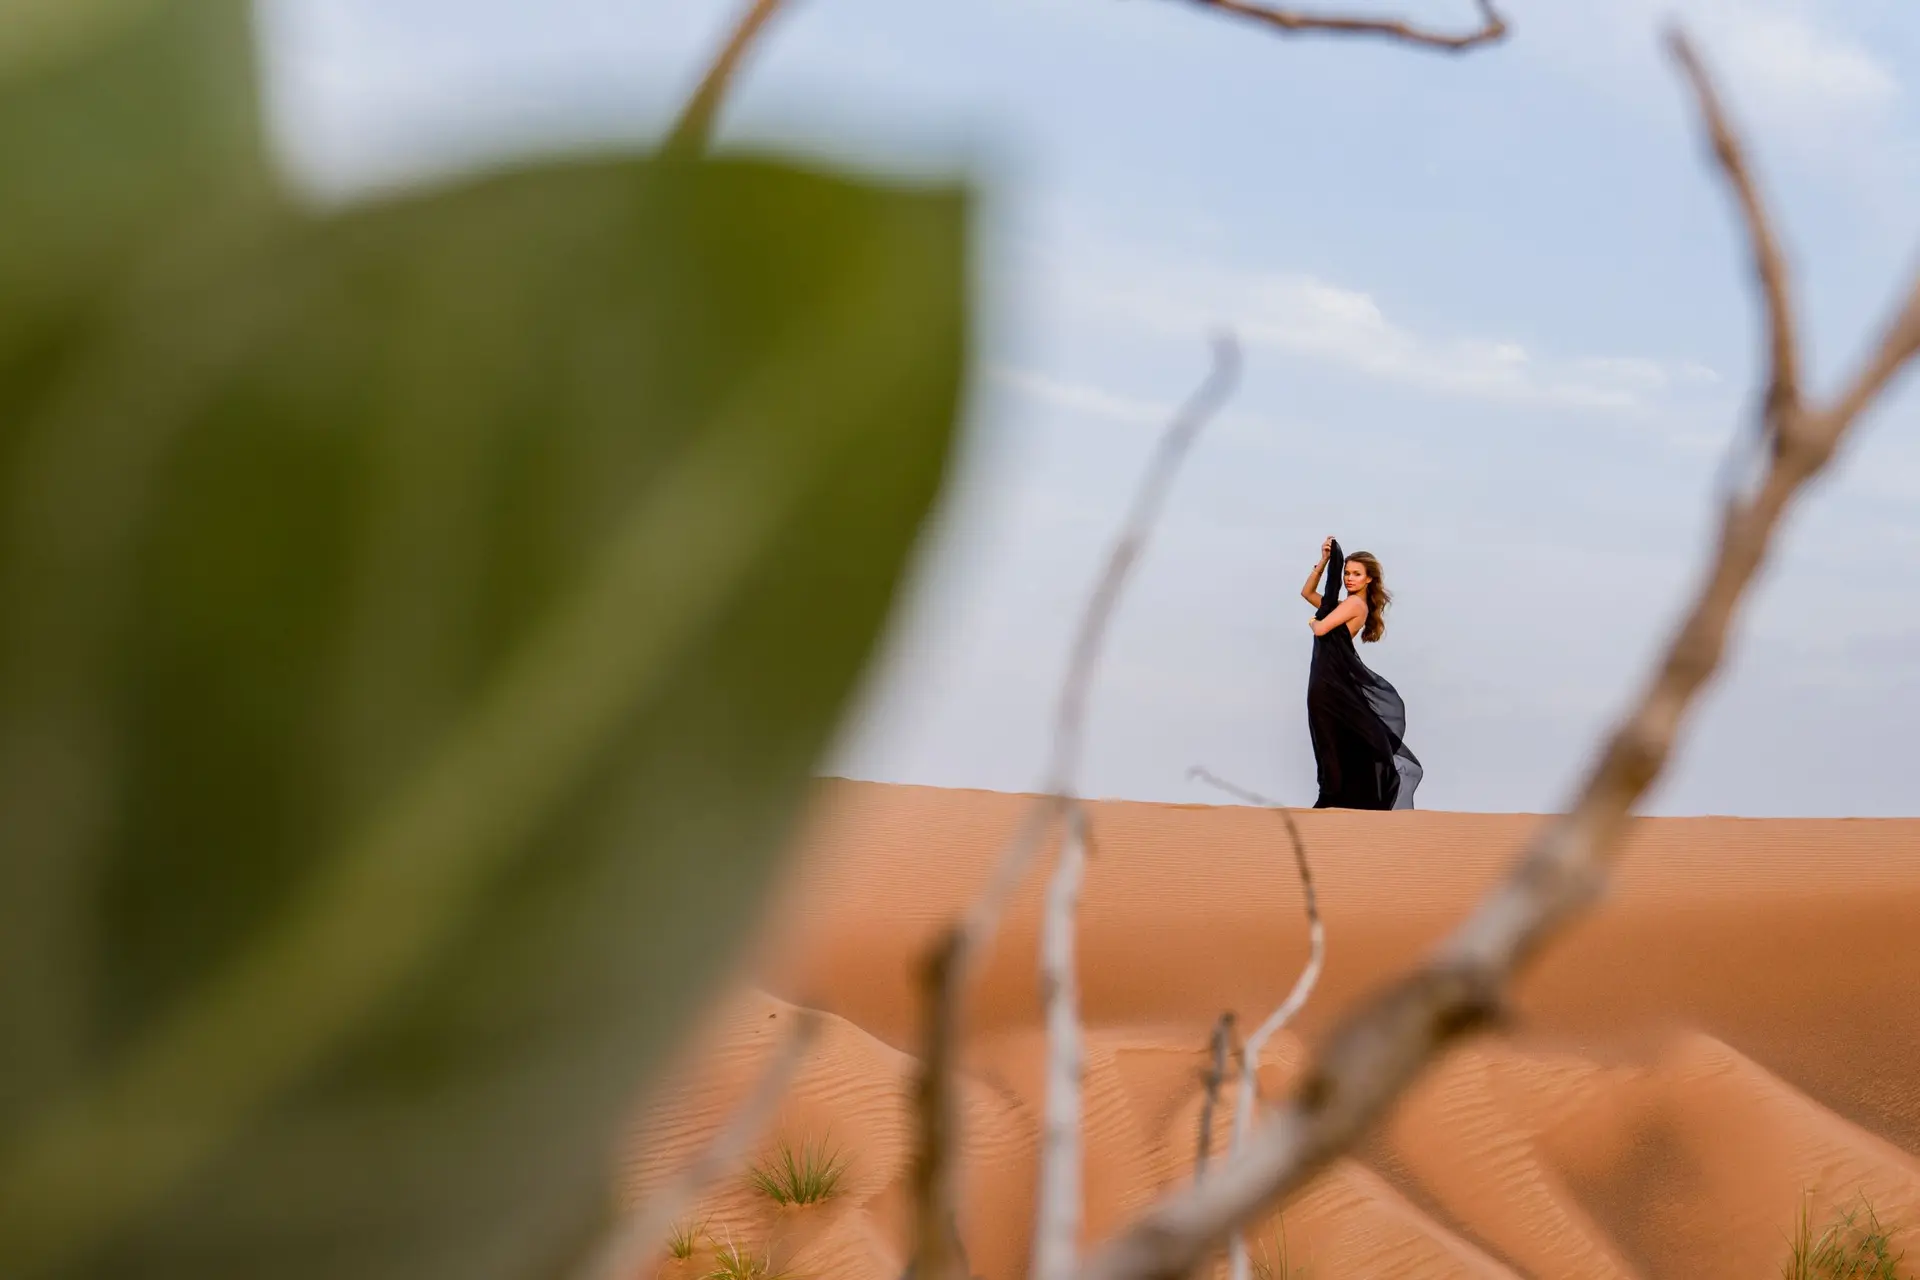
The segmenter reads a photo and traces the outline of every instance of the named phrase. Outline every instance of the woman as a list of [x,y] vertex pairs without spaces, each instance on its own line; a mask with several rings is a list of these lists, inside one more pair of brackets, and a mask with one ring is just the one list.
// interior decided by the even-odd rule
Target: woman
[[[1378,642],[1384,633],[1384,613],[1390,601],[1376,557],[1364,552],[1344,557],[1337,541],[1329,536],[1323,543],[1320,559],[1300,593],[1317,611],[1309,624],[1315,636],[1307,699],[1310,734],[1315,753],[1319,792],[1314,808],[1410,809],[1423,768],[1403,742],[1406,708],[1391,684],[1364,666],[1353,641]],[[1315,590],[1324,571],[1324,589]]]

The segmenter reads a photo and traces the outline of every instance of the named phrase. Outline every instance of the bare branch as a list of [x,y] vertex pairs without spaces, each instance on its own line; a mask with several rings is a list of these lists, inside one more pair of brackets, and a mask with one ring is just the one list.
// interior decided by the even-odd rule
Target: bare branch
[[1230,336],[1216,338],[1210,372],[1164,432],[1077,628],[1056,712],[1046,788],[997,865],[988,886],[972,905],[963,923],[969,952],[983,951],[990,942],[1005,907],[1026,876],[1056,816],[1073,792],[1084,739],[1085,705],[1109,622],[1180,466],[1198,433],[1224,403],[1239,375],[1239,349]]
[[[1285,999],[1250,1037],[1242,1054],[1242,1069],[1229,1151],[1230,1159],[1238,1157],[1249,1136],[1257,1103],[1257,1075],[1263,1047],[1273,1034],[1286,1027],[1306,1004],[1324,968],[1325,933],[1317,902],[1317,895],[1303,840],[1287,806],[1214,776],[1203,767],[1193,767],[1189,774],[1248,803],[1259,805],[1278,813],[1287,828],[1302,886],[1310,939],[1308,960]],[[1235,1230],[1229,1243],[1230,1280],[1248,1280],[1250,1261],[1243,1232]]]
[[1195,1170],[1195,1182],[1203,1178],[1211,1149],[1213,1122],[1220,1090],[1224,1081],[1235,1014],[1228,1011],[1221,1014],[1214,1027],[1210,1042],[1210,1063],[1202,1078],[1205,1092],[1198,1128]]
[[1077,1263],[1082,1203],[1081,1084],[1084,1066],[1074,961],[1075,923],[1085,861],[1085,810],[1077,801],[1068,806],[1065,838],[1048,891],[1042,943],[1041,985],[1049,1038],[1039,1197],[1030,1274],[1036,1280],[1069,1280]]
[[970,906],[959,927],[960,962],[951,975],[956,983],[965,984],[971,962],[990,948],[1006,908],[1038,856],[1058,814],[1065,806],[1065,798],[1052,790],[1037,797],[1029,807],[1007,848],[1003,851],[985,888]]
[[[1567,813],[1544,825],[1510,875],[1439,948],[1423,968],[1398,982],[1342,1021],[1286,1106],[1254,1134],[1242,1156],[1202,1185],[1176,1191],[1088,1262],[1079,1280],[1126,1280],[1183,1275],[1230,1231],[1293,1192],[1360,1137],[1452,1040],[1495,1017],[1512,979],[1556,933],[1594,902],[1623,841],[1633,807],[1667,764],[1686,714],[1721,660],[1742,596],[1767,554],[1780,519],[1801,488],[1824,467],[1855,418],[1920,349],[1920,284],[1879,347],[1834,406],[1819,412],[1796,406],[1753,495],[1728,501],[1711,565],[1647,686],[1601,751]],[[1710,95],[1702,94],[1701,109],[1729,182],[1740,195],[1743,151]],[[1707,88],[1706,74],[1676,36],[1682,67],[1697,89]],[[1741,195],[1753,244],[1768,242]],[[1784,349],[1795,349],[1788,317]],[[1766,269],[1785,275],[1777,254]]]
[[1128,578],[1143,549],[1179,467],[1197,435],[1225,401],[1239,375],[1239,349],[1230,335],[1215,339],[1209,373],[1164,432],[1077,629],[1057,709],[1045,793],[1036,799],[996,866],[987,885],[956,929],[944,936],[928,966],[930,981],[919,1087],[919,1144],[916,1169],[916,1240],[910,1272],[918,1280],[967,1280],[954,1269],[957,1251],[946,1242],[957,1235],[953,1226],[956,1175],[950,1165],[960,1157],[959,1124],[952,1079],[957,1051],[959,1011],[966,982],[978,958],[988,950],[1006,908],[1044,844],[1054,818],[1074,805],[1077,771],[1083,743],[1086,700],[1108,626]]
[[674,1223],[713,1182],[732,1170],[769,1123],[817,1035],[822,1021],[816,1010],[802,1009],[785,1041],[747,1099],[689,1166],[627,1217],[580,1273],[584,1280],[624,1280],[636,1274],[661,1251]]
[[958,1235],[956,1211],[960,1129],[956,1086],[961,984],[958,977],[965,940],[963,929],[957,926],[945,932],[924,964],[921,1001],[922,1014],[921,1061],[915,1096],[917,1143],[912,1177],[915,1212],[915,1248],[906,1273],[910,1280],[969,1280]]
[[1833,406],[1819,418],[1820,435],[1829,442],[1827,448],[1833,448],[1858,416],[1878,397],[1888,384],[1920,351],[1920,280],[1915,285],[1874,351]]
[[[1740,209],[1749,238],[1755,278],[1760,287],[1768,335],[1769,374],[1755,434],[1751,438],[1770,449],[1777,449],[1795,428],[1801,409],[1799,360],[1785,258],[1760,195],[1756,181],[1714,87],[1696,53],[1681,32],[1669,33],[1669,49],[1694,91],[1712,154],[1725,176]],[[1729,457],[1722,488],[1734,500],[1745,491],[1746,449],[1737,445]]]
[[747,8],[668,134],[665,150],[700,154],[708,148],[721,106],[741,63],[767,24],[781,7],[784,0],[748,0]]
[[1385,38],[1417,46],[1454,53],[1501,41],[1508,32],[1507,24],[1490,0],[1475,0],[1482,20],[1479,28],[1459,34],[1426,31],[1398,19],[1368,18],[1304,13],[1294,10],[1277,8],[1250,0],[1187,0],[1201,8],[1213,9],[1274,28],[1287,35],[1320,34]]
[[1084,738],[1085,706],[1107,630],[1133,567],[1143,551],[1180,466],[1200,431],[1224,403],[1239,375],[1239,350],[1233,338],[1223,334],[1214,340],[1210,372],[1163,434],[1081,622],[1072,651],[1056,715],[1053,756],[1048,789],[1057,796],[1072,795]]

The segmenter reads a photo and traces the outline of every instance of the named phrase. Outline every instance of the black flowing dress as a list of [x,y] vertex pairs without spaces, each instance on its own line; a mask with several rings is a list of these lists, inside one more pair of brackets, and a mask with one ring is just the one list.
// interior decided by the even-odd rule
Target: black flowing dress
[[[1406,724],[1404,703],[1390,683],[1366,667],[1356,650],[1354,636],[1344,624],[1315,638],[1307,695],[1309,729],[1315,755],[1319,793],[1314,807],[1377,810],[1412,809],[1414,792],[1422,776],[1422,766],[1403,741]],[[1332,546],[1317,619],[1325,619],[1339,603],[1345,558],[1337,540]]]

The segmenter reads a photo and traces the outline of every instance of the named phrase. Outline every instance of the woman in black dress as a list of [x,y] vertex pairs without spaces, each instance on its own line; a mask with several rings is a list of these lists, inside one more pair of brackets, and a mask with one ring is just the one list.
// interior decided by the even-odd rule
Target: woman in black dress
[[[1356,651],[1354,639],[1376,643],[1384,633],[1384,612],[1391,598],[1383,583],[1379,561],[1366,552],[1344,556],[1337,541],[1330,537],[1323,542],[1321,558],[1302,589],[1302,596],[1317,610],[1310,624],[1315,637],[1307,700],[1310,734],[1315,754],[1319,793],[1314,808],[1412,809],[1414,792],[1422,776],[1421,765],[1404,743],[1405,705],[1390,683],[1367,668]],[[1316,589],[1324,572],[1324,587]]]

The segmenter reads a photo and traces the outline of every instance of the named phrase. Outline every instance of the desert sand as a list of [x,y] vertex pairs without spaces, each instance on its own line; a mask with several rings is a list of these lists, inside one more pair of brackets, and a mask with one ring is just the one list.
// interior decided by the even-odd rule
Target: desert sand
[[[1733,1278],[1777,1276],[1803,1195],[1818,1221],[1865,1198],[1885,1224],[1920,1227],[1920,820],[1752,820],[1640,819],[1609,899],[1536,967],[1520,989],[1514,1026],[1467,1041],[1434,1070],[1362,1150],[1339,1162],[1260,1231],[1253,1252],[1270,1260],[1283,1233],[1294,1274],[1317,1277]],[[738,1175],[719,1182],[691,1219],[796,1277],[898,1280],[908,1239],[916,963],[934,934],[971,900],[1029,798],[833,781],[821,784],[792,882],[782,890],[753,964],[641,1107],[627,1138],[617,1194],[634,1203],[684,1165],[746,1096],[802,1004],[831,1015],[759,1153],[814,1140],[841,1154],[847,1171],[837,1194],[821,1204],[780,1209]],[[1096,1243],[1192,1172],[1208,1033],[1223,1009],[1248,1029],[1285,996],[1308,952],[1300,889],[1278,817],[1255,808],[1097,803],[1078,948],[1087,1042],[1085,1239]],[[1354,1000],[1415,962],[1505,869],[1540,818],[1526,814],[1299,812],[1329,936],[1326,974],[1299,1023],[1268,1047],[1263,1095],[1281,1097],[1313,1040]],[[1036,873],[1012,909],[968,1008],[963,1238],[982,1280],[1021,1277],[1029,1249],[1044,1052],[1035,970],[1042,876]],[[703,1277],[713,1266],[710,1244],[688,1260],[648,1264],[648,1276]],[[1920,1260],[1920,1231],[1901,1233],[1910,1260]],[[1224,1151],[1228,1108],[1221,1107],[1214,1150]]]

